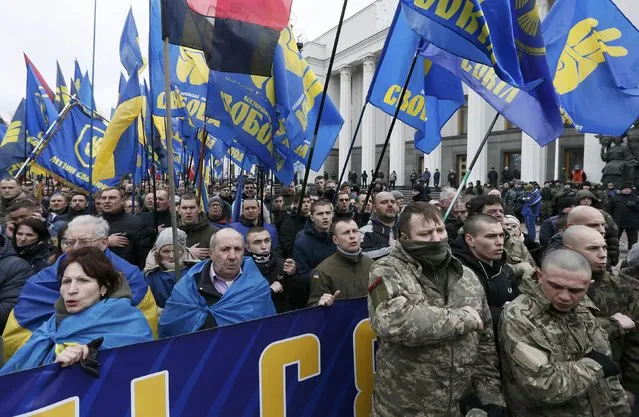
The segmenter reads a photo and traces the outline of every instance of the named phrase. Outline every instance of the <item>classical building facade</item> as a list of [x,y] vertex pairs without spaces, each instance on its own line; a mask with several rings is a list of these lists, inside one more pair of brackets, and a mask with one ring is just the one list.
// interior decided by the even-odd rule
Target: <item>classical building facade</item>
[[[345,122],[339,138],[324,165],[324,171],[338,174],[344,165],[349,146],[363,107],[397,4],[397,0],[377,0],[344,22],[329,86],[329,95],[340,110]],[[593,134],[583,134],[569,127],[559,139],[542,148],[527,135],[507,120],[500,116],[472,172],[470,180],[487,181],[487,174],[493,166],[501,174],[504,167],[520,172],[522,181],[540,181],[552,179],[565,179],[575,165],[582,165],[590,181],[599,182],[604,164],[600,158],[600,144]],[[427,168],[432,172],[439,168],[443,183],[450,169],[463,174],[479,146],[495,114],[495,110],[473,91],[465,88],[467,102],[448,122],[442,130],[443,142],[429,156],[414,148],[414,130],[400,121],[396,123],[381,169],[385,174],[396,171],[398,185],[409,184],[409,176],[414,168],[418,173]],[[364,169],[369,172],[374,169],[381,152],[392,117],[368,105],[346,170],[355,170],[359,176]],[[304,44],[303,52],[315,73],[324,82],[336,32],[335,27],[319,37]],[[537,0],[541,18],[546,15],[554,0]]]

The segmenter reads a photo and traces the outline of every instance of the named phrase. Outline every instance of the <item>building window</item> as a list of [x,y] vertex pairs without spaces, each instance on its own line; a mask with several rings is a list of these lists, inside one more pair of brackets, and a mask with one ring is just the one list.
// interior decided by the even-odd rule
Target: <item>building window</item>
[[458,134],[460,135],[467,134],[468,124],[468,96],[465,96],[465,103],[460,108],[458,112]]

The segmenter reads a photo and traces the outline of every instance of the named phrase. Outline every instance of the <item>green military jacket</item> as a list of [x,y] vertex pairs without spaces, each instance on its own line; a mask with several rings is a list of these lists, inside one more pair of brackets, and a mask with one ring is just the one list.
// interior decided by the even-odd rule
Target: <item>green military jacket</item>
[[333,294],[339,289],[340,293],[335,299],[345,299],[363,297],[367,296],[367,287],[370,268],[373,264],[373,260],[365,255],[361,255],[356,258],[350,257],[342,254],[338,248],[335,253],[324,260],[315,268],[311,275],[311,289],[307,306],[316,306],[324,293]]
[[[491,316],[483,287],[473,272],[452,257],[445,268],[437,272],[424,270],[398,243],[388,256],[375,262],[371,269],[369,281],[369,313],[372,327],[378,336],[373,413],[374,417],[418,416],[423,417],[460,417],[459,400],[474,392],[484,404],[504,405],[498,368],[498,359],[494,342]],[[483,322],[483,329],[473,315],[472,309],[477,311]],[[474,408],[474,416],[485,414]]]
[[639,393],[639,333],[637,329],[627,332],[623,330],[616,319],[610,318],[616,313],[621,313],[631,318],[637,323],[639,319],[639,297],[631,285],[625,280],[606,271],[599,277],[593,274],[594,282],[587,294],[597,308],[591,312],[608,335],[612,350],[612,357],[620,366],[622,373],[622,383],[624,388],[635,393]]
[[618,376],[604,378],[601,365],[585,356],[592,350],[610,355],[611,351],[607,336],[590,311],[597,308],[587,296],[573,311],[562,313],[555,310],[548,299],[542,294],[539,284],[529,279],[519,287],[523,294],[505,307],[500,320],[499,335],[502,375],[507,405],[514,417],[624,417],[630,414],[628,402]]

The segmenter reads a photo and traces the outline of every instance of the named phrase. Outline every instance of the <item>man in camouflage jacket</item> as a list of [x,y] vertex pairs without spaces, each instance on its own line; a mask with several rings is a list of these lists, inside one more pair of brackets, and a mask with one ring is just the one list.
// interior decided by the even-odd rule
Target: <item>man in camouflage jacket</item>
[[541,271],[537,271],[538,282],[526,278],[520,286],[521,295],[505,307],[500,322],[499,339],[502,375],[507,403],[513,417],[627,417],[630,413],[627,397],[620,383],[618,367],[611,357],[611,348],[605,333],[591,312],[595,307],[586,294],[591,283],[589,262],[579,253],[565,249],[559,249],[545,256]]
[[373,417],[440,417],[485,416],[503,416],[504,408],[491,317],[484,290],[475,275],[450,254],[445,227],[441,214],[435,206],[421,202],[408,204],[401,215],[399,223],[400,241],[396,243],[388,256],[375,262],[371,268],[369,284],[369,313],[372,326],[378,337],[379,348],[377,352],[373,413]]

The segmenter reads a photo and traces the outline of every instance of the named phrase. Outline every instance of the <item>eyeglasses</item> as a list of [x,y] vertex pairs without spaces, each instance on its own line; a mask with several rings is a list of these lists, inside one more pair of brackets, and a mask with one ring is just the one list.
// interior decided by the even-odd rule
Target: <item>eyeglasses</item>
[[81,239],[77,240],[71,239],[62,239],[60,244],[64,247],[75,247],[76,243],[79,247],[84,247],[92,245],[95,242],[102,240],[104,238],[98,238],[93,240],[87,239]]

